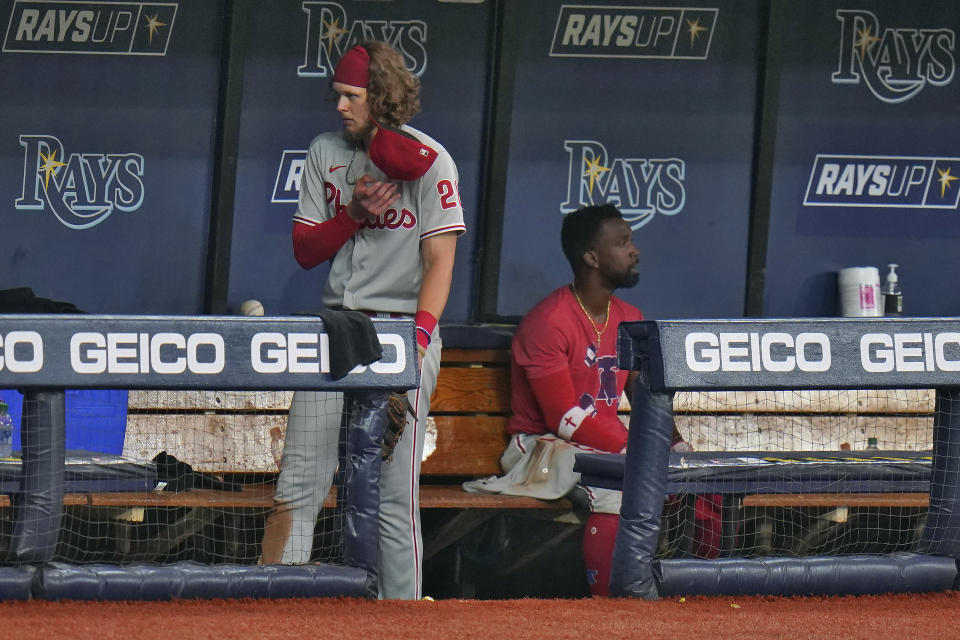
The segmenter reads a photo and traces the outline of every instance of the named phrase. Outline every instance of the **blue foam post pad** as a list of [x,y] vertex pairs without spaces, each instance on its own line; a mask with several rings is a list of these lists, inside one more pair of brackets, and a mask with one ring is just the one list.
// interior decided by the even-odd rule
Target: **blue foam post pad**
[[729,558],[714,560],[684,559],[666,559],[654,562],[653,569],[661,597],[684,595],[768,595],[791,596],[816,595],[859,595],[889,593],[913,593],[950,590],[957,576],[955,559],[914,553],[897,553],[886,555],[876,555],[746,558]]
[[192,562],[181,562],[169,565],[110,565],[106,564],[72,565],[53,563],[40,568],[34,590],[35,598],[51,600],[149,600],[227,598],[295,598],[330,597],[369,597],[367,572],[356,568],[326,565],[203,565]]
[[11,600],[27,600],[31,599],[32,593],[32,586],[35,574],[35,569],[31,567],[0,567],[0,601]]

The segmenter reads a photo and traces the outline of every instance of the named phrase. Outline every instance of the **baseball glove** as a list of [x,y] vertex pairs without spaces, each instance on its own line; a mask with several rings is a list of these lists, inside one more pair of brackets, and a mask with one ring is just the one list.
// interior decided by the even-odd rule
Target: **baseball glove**
[[387,420],[385,425],[381,447],[381,460],[389,462],[392,458],[393,452],[403,433],[406,422],[406,416],[408,412],[416,421],[416,414],[405,393],[389,393],[387,407]]

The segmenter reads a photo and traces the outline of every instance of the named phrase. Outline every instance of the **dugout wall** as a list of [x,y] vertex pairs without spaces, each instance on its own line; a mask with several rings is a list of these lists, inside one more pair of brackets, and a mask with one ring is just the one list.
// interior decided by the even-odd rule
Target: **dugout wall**
[[[377,596],[376,568],[378,563],[379,461],[387,390],[406,390],[418,384],[413,322],[401,319],[372,319],[382,358],[336,379],[330,375],[331,364],[342,365],[336,344],[321,319],[281,318],[0,315],[0,387],[23,389],[22,451],[17,488],[5,487],[13,496],[13,524],[4,566],[0,566],[0,598],[93,599],[165,599],[175,597],[240,597]],[[73,565],[53,562],[64,519],[64,499],[68,491],[150,491],[139,476],[82,478],[70,474],[65,456],[64,388],[104,388],[184,390],[342,390],[353,413],[343,443],[338,499],[343,513],[343,559],[339,564],[270,565],[202,564],[194,562],[158,563],[92,563]]]
[[[799,320],[743,321],[650,321],[622,324],[619,331],[619,367],[641,372],[633,400],[628,447],[625,457],[582,455],[577,460],[619,466],[623,503],[610,584],[612,594],[652,599],[677,594],[852,594],[943,590],[955,586],[960,548],[960,404],[960,321],[953,319]],[[851,389],[936,388],[932,458],[928,474],[929,512],[919,544],[909,553],[868,555],[655,560],[664,494],[685,489],[668,481],[671,436],[674,425],[673,394],[685,390],[726,390]],[[846,466],[856,455],[838,459],[826,482],[805,488],[802,482],[748,484],[753,472],[748,470],[738,491],[798,492],[843,491]],[[873,478],[857,477],[854,491],[900,492],[882,472]],[[584,483],[601,486],[619,473],[594,466],[584,470]],[[687,491],[721,491],[718,485],[690,483]],[[749,455],[741,452],[712,452],[717,466],[723,458]]]
[[[253,297],[277,316],[315,307],[326,267],[303,272],[290,257],[289,231],[306,149],[315,134],[341,125],[326,97],[330,70],[354,41],[367,37],[392,38],[423,85],[423,111],[412,123],[445,145],[457,163],[468,234],[460,240],[446,322],[515,320],[569,273],[556,242],[564,213],[580,205],[612,201],[634,221],[642,268],[651,272],[680,261],[690,267],[622,295],[651,317],[828,316],[837,313],[835,271],[852,265],[899,263],[909,314],[960,314],[960,294],[942,278],[956,270],[958,142],[954,115],[960,102],[956,37],[960,21],[952,0],[865,0],[853,8],[839,0],[800,3],[783,0],[723,0],[707,3],[611,3],[607,0],[369,2],[365,0],[203,0],[155,2],[0,0],[0,70],[9,87],[0,100],[0,216],[11,261],[0,274],[0,290],[22,286],[92,313],[227,313]],[[618,87],[600,98],[594,87]]]

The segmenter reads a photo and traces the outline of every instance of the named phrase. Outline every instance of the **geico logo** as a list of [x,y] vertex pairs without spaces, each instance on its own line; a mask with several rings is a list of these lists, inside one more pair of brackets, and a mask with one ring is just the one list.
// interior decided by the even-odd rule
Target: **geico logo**
[[954,332],[934,333],[899,333],[895,334],[877,333],[864,334],[860,341],[860,353],[862,366],[865,371],[873,373],[927,371],[960,371],[960,333]]
[[828,370],[831,365],[831,351],[829,338],[824,333],[800,333],[795,337],[787,333],[778,332],[764,333],[728,333],[692,332],[685,337],[686,362],[689,369],[698,372],[722,371],[727,372],[788,372],[797,369],[804,372],[820,372]]
[[26,8],[22,11],[16,33],[16,41],[31,41],[64,42],[67,37],[73,42],[113,42],[118,34],[131,28],[135,15],[129,10],[111,9],[96,11],[91,10],[35,9]]
[[5,335],[0,335],[0,371],[5,369],[13,373],[36,373],[42,369],[44,359],[42,338],[38,333],[31,331],[12,331]]
[[[254,371],[265,374],[294,373],[329,373],[329,339],[327,334],[305,333],[288,333],[264,332],[255,334],[251,340],[251,365]],[[405,345],[401,336],[397,334],[377,334],[381,344],[394,346],[395,360],[390,361],[380,360],[370,365],[370,371],[379,374],[399,374],[405,369],[406,363]],[[367,367],[357,366],[349,373],[363,373]]]
[[196,374],[217,374],[223,371],[225,360],[225,348],[222,336],[215,333],[198,333],[187,336],[177,333],[110,333],[82,332],[72,335],[70,342],[70,358],[73,371],[83,374],[145,374],[153,372],[160,374],[181,374],[187,371]]

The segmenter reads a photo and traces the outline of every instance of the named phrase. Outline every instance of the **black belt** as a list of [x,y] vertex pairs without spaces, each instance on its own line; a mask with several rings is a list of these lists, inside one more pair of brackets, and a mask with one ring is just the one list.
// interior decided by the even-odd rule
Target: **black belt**
[[372,318],[391,318],[395,319],[404,318],[414,318],[414,314],[394,312],[384,312],[361,309],[346,309],[345,307],[337,305],[336,306],[327,307],[332,310],[343,311],[347,310],[360,312]]

